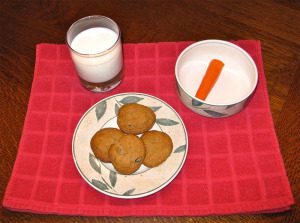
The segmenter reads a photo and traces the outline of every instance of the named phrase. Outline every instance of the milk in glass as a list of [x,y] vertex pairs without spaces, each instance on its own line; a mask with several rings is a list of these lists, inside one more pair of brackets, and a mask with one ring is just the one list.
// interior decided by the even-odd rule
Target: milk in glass
[[[119,33],[112,29],[106,27],[96,26],[90,27],[92,28],[83,29],[75,34],[73,38],[69,38],[70,41],[69,46],[71,50],[71,55],[81,82],[83,86],[92,91],[99,92],[110,90],[119,84],[122,78],[123,57],[122,54],[122,45]],[[95,19],[108,19],[105,17],[96,18]]]

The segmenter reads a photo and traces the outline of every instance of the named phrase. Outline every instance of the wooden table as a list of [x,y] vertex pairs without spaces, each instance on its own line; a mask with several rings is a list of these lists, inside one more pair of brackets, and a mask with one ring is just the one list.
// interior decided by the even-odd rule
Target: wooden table
[[[113,18],[121,27],[124,43],[130,43],[172,41],[215,39],[233,40],[238,39],[256,39],[261,40],[263,53],[264,64],[273,118],[287,172],[295,199],[299,201],[300,197],[300,160],[299,156],[300,140],[300,15],[300,1],[259,1],[153,1],[60,1],[56,0],[48,1],[15,1],[1,1],[0,6],[1,32],[0,37],[1,43],[0,108],[0,149],[1,158],[0,185],[0,197],[3,198],[4,192],[12,171],[17,152],[27,108],[33,76],[35,57],[35,44],[40,43],[64,43],[65,35],[68,28],[75,20],[88,15],[99,14]],[[300,222],[300,206],[298,202],[289,212],[271,214],[218,216],[212,217],[173,217],[167,218],[155,217],[143,218],[132,217],[120,218],[98,217],[73,217],[12,212],[1,207],[0,222],[115,222],[197,222]]]

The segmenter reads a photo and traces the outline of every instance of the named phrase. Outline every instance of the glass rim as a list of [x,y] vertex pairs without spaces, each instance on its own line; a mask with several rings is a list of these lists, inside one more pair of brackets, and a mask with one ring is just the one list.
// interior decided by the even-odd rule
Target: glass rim
[[[115,21],[108,17],[100,15],[90,15],[92,16],[87,16],[79,19],[77,20],[73,23],[71,25],[67,31],[65,38],[65,41],[69,49],[73,52],[81,56],[87,57],[91,57],[100,56],[104,55],[110,52],[114,49],[121,37],[121,33],[120,29],[118,25]],[[86,53],[81,53],[77,51],[71,47],[71,43],[69,43],[68,38],[68,34],[72,28],[74,28],[75,25],[84,20],[87,20],[92,19],[94,18],[105,19],[111,22],[115,25],[116,25],[118,32],[117,34],[118,36],[114,43],[107,49],[98,53],[92,53],[94,54]]]

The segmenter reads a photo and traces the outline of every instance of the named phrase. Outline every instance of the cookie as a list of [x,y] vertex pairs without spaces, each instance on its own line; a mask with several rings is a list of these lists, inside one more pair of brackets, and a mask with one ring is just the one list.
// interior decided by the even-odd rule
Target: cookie
[[90,142],[90,145],[93,152],[95,156],[99,159],[104,162],[110,162],[108,151],[112,144],[114,144],[118,142],[120,138],[124,135],[124,133],[118,129],[114,128],[103,128],[95,133]]
[[119,173],[128,175],[129,174],[133,173],[137,170],[139,169],[143,162],[145,157],[145,148],[143,142],[137,136],[133,135],[125,135],[121,137],[121,138],[118,142],[110,147],[109,152],[110,159],[114,167]]
[[152,128],[155,122],[156,118],[155,114],[150,108],[143,105],[132,103],[128,104],[126,104],[122,106],[119,110],[118,114],[117,123],[120,129],[124,132],[128,134],[136,134],[134,135],[140,134],[149,130]]
[[173,148],[173,144],[171,139],[169,135],[163,132],[162,132],[154,130],[144,133],[141,138],[145,146],[146,152],[146,156],[143,163],[146,166],[151,168],[159,165],[165,161],[169,156],[171,153]]

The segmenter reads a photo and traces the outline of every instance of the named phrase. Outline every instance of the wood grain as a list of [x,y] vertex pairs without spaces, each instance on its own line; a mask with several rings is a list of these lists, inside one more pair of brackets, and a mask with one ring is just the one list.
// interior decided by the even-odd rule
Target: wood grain
[[[264,64],[267,81],[271,109],[286,169],[296,201],[300,201],[300,164],[299,160],[300,134],[300,2],[295,0],[285,1],[278,0],[274,1],[269,0],[239,1],[235,0],[217,1],[188,1],[162,0],[152,1],[148,0],[140,1],[125,0],[117,1],[84,1],[58,0],[22,1],[0,1],[0,20],[1,24],[0,47],[0,127],[0,153],[1,157],[0,186],[0,196],[2,200],[13,166],[17,153],[27,108],[33,76],[35,57],[35,46],[39,43],[64,43],[66,31],[71,23],[84,16],[96,14],[104,15],[112,18],[121,26],[123,42],[128,43],[189,40],[216,39],[232,40],[239,39],[261,39]],[[0,222],[128,222],[255,222],[300,222],[300,206],[297,202],[289,212],[273,214],[239,215],[204,217],[150,217],[146,218],[136,217],[117,218],[101,217],[73,217],[12,212],[1,207]]]

